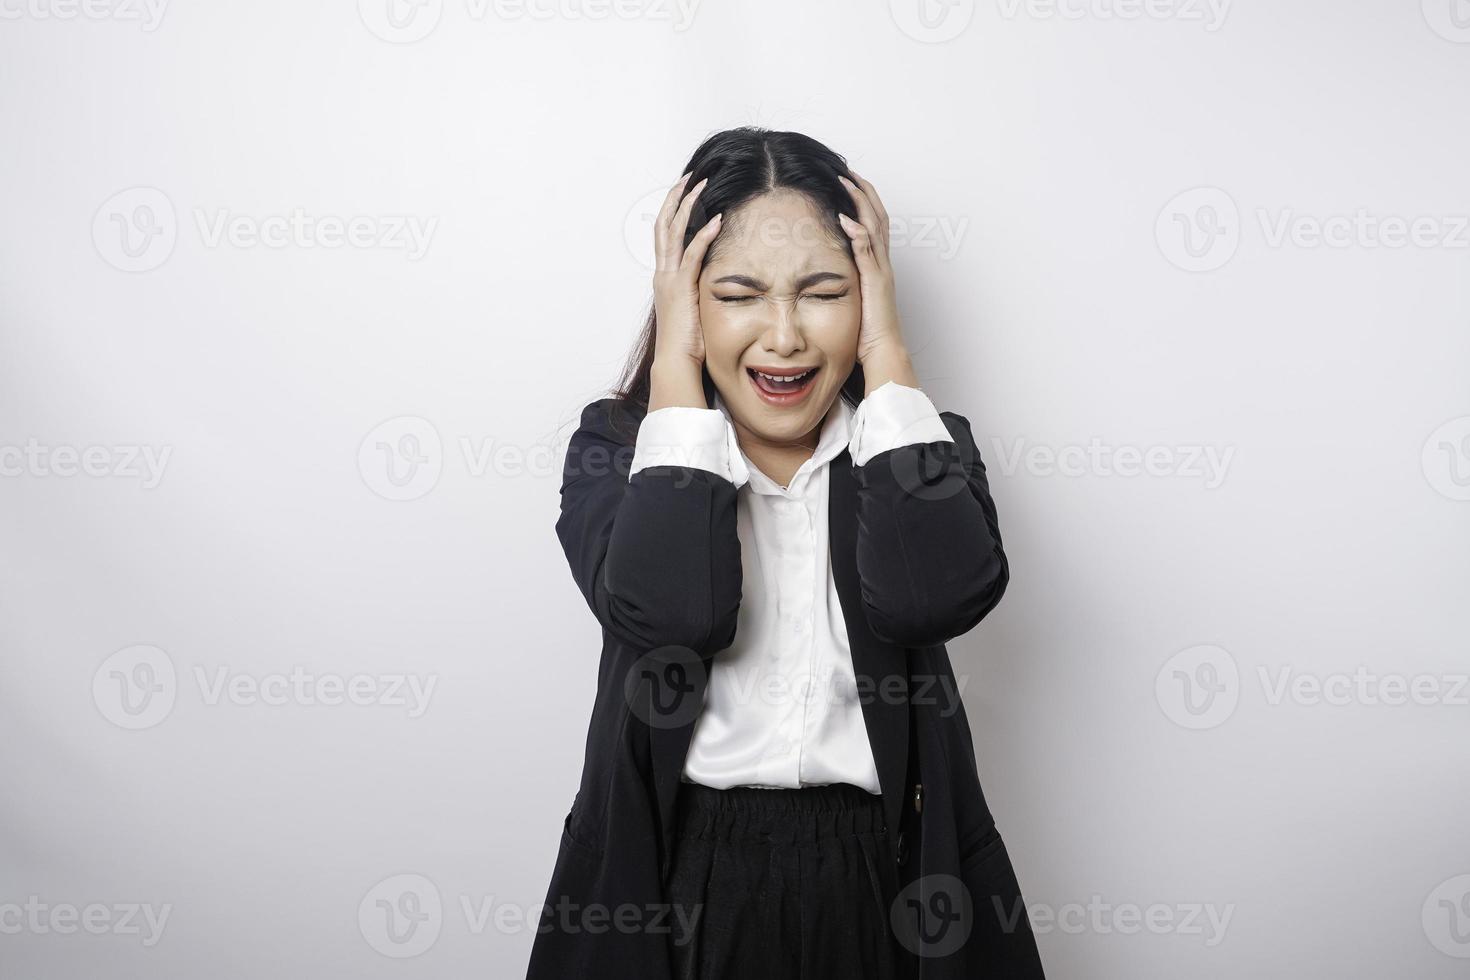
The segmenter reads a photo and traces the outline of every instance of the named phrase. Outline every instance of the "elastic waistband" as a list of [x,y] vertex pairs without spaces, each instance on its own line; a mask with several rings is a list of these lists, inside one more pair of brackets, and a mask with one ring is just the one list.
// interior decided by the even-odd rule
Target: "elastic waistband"
[[765,843],[797,843],[885,831],[882,798],[849,783],[788,789],[737,787],[722,790],[687,782],[681,784],[678,805],[678,834],[683,838]]

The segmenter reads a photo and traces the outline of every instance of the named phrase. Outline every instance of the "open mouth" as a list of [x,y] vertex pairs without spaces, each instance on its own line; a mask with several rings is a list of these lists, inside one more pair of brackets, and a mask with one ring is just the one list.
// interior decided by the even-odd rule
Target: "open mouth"
[[747,367],[747,373],[758,393],[768,402],[780,405],[789,404],[799,400],[810,388],[813,380],[819,371],[820,367],[783,369],[779,368],[758,369]]

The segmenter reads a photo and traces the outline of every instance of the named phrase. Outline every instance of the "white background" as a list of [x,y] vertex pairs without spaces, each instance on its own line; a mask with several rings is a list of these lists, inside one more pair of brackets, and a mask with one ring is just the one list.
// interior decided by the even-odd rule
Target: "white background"
[[[982,780],[1020,875],[1049,976],[1462,977],[1470,954],[1470,714],[1464,602],[1470,582],[1469,129],[1470,7],[1459,0],[1237,3],[1100,1],[703,3],[685,21],[672,5],[489,7],[467,0],[411,8],[277,0],[70,7],[61,0],[0,0],[0,974],[9,977],[518,977],[533,936],[518,920],[542,900],[579,769],[601,642],[554,537],[560,453],[583,404],[606,393],[647,311],[650,206],[709,132],[750,122],[827,141],[877,186],[894,218],[900,297],[922,384],[939,406],[969,417],[991,474],[1014,580],[983,626],[950,645],[975,730]],[[299,212],[306,232],[270,245],[250,237]],[[360,239],[333,247],[333,225],[353,220]],[[359,703],[330,704],[336,685],[361,685]],[[1129,470],[1129,452],[1152,453],[1150,473]]]

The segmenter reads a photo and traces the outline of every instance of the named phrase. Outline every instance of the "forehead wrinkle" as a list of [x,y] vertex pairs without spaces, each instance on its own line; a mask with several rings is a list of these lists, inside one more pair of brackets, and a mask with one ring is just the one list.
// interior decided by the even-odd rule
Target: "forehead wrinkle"
[[728,281],[734,284],[762,290],[770,288],[770,280],[788,280],[801,288],[824,281],[849,280],[853,272],[851,255],[834,243],[817,246],[807,246],[796,243],[751,246],[740,242],[722,242],[722,234],[712,245],[706,256],[704,275],[715,273],[716,277],[707,280],[711,285]]

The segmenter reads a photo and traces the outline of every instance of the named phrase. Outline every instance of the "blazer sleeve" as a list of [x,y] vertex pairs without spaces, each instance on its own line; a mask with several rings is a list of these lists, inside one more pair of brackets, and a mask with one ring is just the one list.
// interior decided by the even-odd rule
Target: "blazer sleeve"
[[858,488],[858,530],[856,559],[869,626],[881,640],[907,647],[939,645],[974,628],[1001,599],[1009,580],[1009,570],[984,465],[965,416],[941,411],[939,416],[952,439],[912,443],[881,451],[853,469]]
[[561,487],[561,511],[555,528],[577,584],[604,630],[644,652],[671,645],[686,648],[706,659],[733,643],[742,587],[740,546],[737,531],[737,489],[733,482],[708,469],[684,464],[649,465],[630,473],[636,443],[613,430],[612,413],[620,410],[614,398],[588,404],[568,445]]

